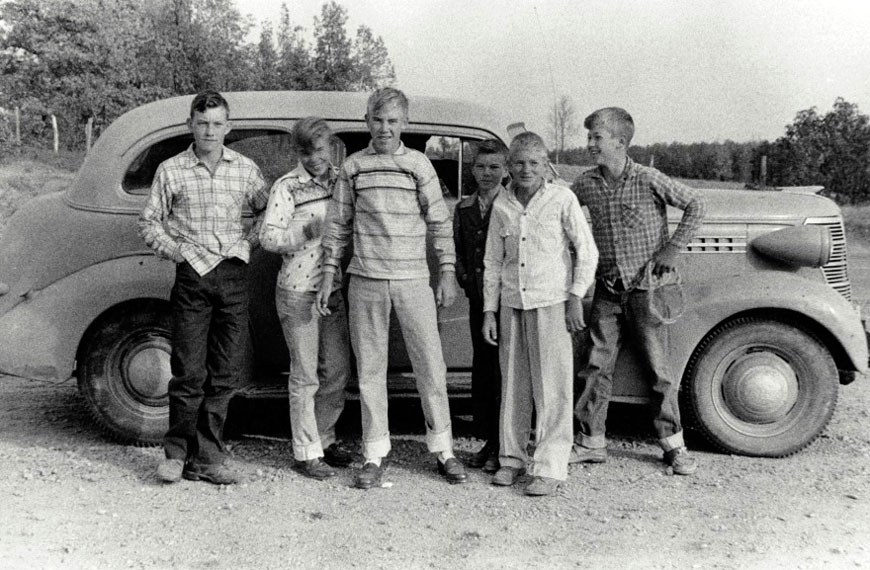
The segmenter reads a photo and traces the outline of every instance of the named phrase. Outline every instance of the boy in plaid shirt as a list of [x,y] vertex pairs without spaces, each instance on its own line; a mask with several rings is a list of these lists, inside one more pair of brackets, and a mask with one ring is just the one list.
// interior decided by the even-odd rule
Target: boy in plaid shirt
[[176,262],[176,276],[170,299],[173,314],[171,367],[172,378],[169,384],[169,428],[164,439],[165,459],[158,465],[157,474],[163,482],[172,483],[181,479],[202,480],[221,485],[238,483],[238,476],[224,463],[226,455],[222,434],[229,402],[238,384],[248,307],[247,266],[251,249],[258,244],[256,230],[245,233],[242,223],[243,204],[247,203],[255,213],[263,211],[268,199],[268,187],[257,165],[249,159],[222,145],[230,130],[229,105],[219,93],[207,90],[193,98],[188,124],[195,142],[186,150],[158,166],[147,203],[139,218],[139,232],[148,246],[161,256]]
[[[600,254],[590,328],[591,345],[585,370],[581,374],[585,379],[585,387],[576,405],[575,412],[580,424],[571,456],[571,463],[603,463],[606,459],[605,424],[616,360],[625,334],[632,338],[641,362],[648,370],[651,387],[655,430],[664,453],[664,460],[677,474],[688,475],[697,471],[697,461],[686,451],[678,406],[679,377],[670,369],[668,361],[668,326],[651,311],[650,298],[660,286],[679,285],[680,279],[676,266],[678,255],[701,225],[706,207],[697,192],[652,168],[636,164],[626,154],[635,129],[632,117],[622,108],[610,107],[596,111],[585,119],[584,125],[588,130],[588,150],[598,166],[581,174],[572,187],[580,202],[589,208],[593,233]],[[682,209],[684,213],[673,235],[668,236],[667,205]]]

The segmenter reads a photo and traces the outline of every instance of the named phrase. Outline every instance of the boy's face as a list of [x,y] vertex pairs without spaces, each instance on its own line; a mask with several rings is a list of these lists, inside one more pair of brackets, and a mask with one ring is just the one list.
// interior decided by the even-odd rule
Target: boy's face
[[545,153],[540,149],[519,149],[511,153],[509,168],[513,183],[519,188],[525,190],[535,190],[544,184],[546,175],[548,162]]
[[403,128],[408,124],[406,115],[399,103],[391,102],[366,115],[367,125],[372,138],[372,145],[375,151],[380,154],[391,154],[397,150],[401,142],[400,138]]
[[487,191],[491,190],[500,184],[507,172],[506,160],[503,154],[478,154],[475,159],[472,169],[472,174],[479,189],[483,191]]
[[596,124],[588,131],[587,140],[587,148],[596,164],[601,165],[608,164],[623,157],[625,153],[625,149],[624,142],[622,138],[614,134],[602,124]]
[[209,153],[220,151],[226,135],[230,132],[231,127],[225,107],[211,107],[202,112],[194,111],[193,116],[188,119],[188,126],[194,136],[195,148],[198,152]]
[[307,172],[315,178],[323,176],[328,170],[330,163],[330,152],[329,137],[322,136],[314,141],[312,147],[306,151],[299,151],[298,155],[300,161]]

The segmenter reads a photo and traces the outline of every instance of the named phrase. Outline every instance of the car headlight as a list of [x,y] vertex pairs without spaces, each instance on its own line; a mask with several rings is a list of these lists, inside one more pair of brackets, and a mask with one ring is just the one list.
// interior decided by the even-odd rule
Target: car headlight
[[830,235],[826,227],[818,225],[803,225],[781,229],[755,238],[751,243],[752,247],[762,254],[777,260],[796,266],[819,267],[827,264],[831,257],[832,243]]

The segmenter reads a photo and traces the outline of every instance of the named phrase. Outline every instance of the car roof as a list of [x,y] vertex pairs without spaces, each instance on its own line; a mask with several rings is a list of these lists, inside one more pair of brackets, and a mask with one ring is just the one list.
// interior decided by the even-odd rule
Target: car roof
[[[128,155],[143,139],[158,136],[160,132],[177,132],[187,120],[193,95],[170,98],[142,105],[120,116],[105,129],[89,152],[67,194],[67,202],[74,206],[88,209],[129,211],[132,206],[141,207],[142,198],[130,196],[123,192],[120,185],[126,167],[134,157]],[[331,122],[359,122],[362,127],[369,93],[359,92],[277,91],[267,92],[231,92],[223,93],[230,106],[230,118],[235,124],[268,120],[290,124],[297,119],[308,116],[320,116]],[[460,129],[474,129],[507,142],[508,121],[486,106],[453,99],[411,95],[409,109],[409,130],[424,128],[429,125]]]

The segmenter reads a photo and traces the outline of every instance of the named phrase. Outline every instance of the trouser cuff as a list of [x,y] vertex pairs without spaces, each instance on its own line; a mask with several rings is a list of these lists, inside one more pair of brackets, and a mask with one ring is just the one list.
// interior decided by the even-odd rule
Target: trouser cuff
[[599,435],[591,436],[579,433],[575,437],[574,442],[583,447],[591,449],[601,449],[606,447],[606,439],[605,435]]
[[426,444],[429,452],[434,453],[449,451],[453,451],[453,442],[451,426],[448,423],[448,427],[438,432],[432,431],[427,428],[426,437]]
[[685,445],[682,431],[678,432],[665,438],[659,439],[658,442],[661,447],[663,451],[667,452],[680,447],[685,447]]
[[320,440],[303,445],[294,443],[293,447],[294,455],[294,459],[298,461],[308,461],[316,458],[323,457],[323,447]]
[[389,436],[369,441],[364,441],[362,444],[362,452],[365,459],[369,459],[382,458],[387,456],[391,449],[391,446]]

